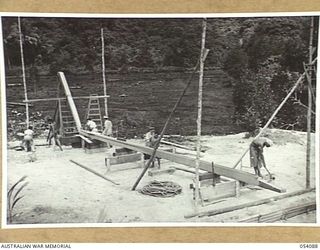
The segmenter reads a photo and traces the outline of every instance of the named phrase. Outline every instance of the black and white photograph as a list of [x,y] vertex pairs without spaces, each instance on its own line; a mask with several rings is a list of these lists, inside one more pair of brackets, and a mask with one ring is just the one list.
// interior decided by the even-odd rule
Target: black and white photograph
[[197,226],[303,225],[317,226],[318,172],[319,143],[317,95],[317,65],[319,16],[313,15],[194,15],[55,15],[1,13],[2,148],[3,164],[2,226],[7,228],[56,226],[89,227],[186,225]]

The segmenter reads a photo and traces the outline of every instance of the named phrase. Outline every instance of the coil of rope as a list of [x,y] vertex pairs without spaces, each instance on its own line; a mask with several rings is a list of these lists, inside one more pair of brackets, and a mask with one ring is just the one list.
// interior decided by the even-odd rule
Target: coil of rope
[[173,182],[169,181],[160,181],[154,180],[149,183],[141,189],[138,191],[141,193],[147,195],[158,197],[171,197],[181,193],[182,191],[182,187],[179,185]]

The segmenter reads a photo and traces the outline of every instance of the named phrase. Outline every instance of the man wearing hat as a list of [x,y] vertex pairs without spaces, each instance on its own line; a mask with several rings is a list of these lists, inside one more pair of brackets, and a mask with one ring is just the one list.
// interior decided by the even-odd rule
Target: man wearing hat
[[[158,138],[158,136],[155,132],[155,128],[153,127],[149,127],[149,131],[145,134],[145,144],[147,147],[151,147],[153,148],[155,147],[157,143],[160,138]],[[155,160],[156,158],[158,164],[158,168],[160,168],[160,159],[159,157],[155,157]],[[150,155],[146,155],[145,153],[144,158],[145,160],[149,160],[150,159]],[[151,167],[153,168],[154,166],[154,162],[153,160]]]
[[108,116],[106,115],[103,117],[105,121],[104,122],[104,129],[102,133],[103,135],[108,136],[112,136],[113,132],[112,134],[112,122],[110,121]]
[[253,140],[251,144],[250,145],[250,164],[252,168],[253,166],[256,175],[259,175],[257,176],[262,177],[260,170],[261,167],[264,166],[268,172],[266,165],[263,153],[263,148],[266,147],[270,147],[273,143],[270,139],[263,137],[258,137],[257,139]]
[[149,131],[145,134],[145,142],[146,146],[151,147],[150,140],[151,142],[151,138],[153,138],[155,134],[155,128],[153,127],[148,127]]

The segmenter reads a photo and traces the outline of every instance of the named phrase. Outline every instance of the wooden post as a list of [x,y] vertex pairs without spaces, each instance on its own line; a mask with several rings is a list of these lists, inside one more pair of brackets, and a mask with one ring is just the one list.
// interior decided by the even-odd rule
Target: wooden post
[[59,127],[59,132],[61,136],[64,136],[64,129],[63,125],[64,127],[63,122],[62,111],[61,104],[61,100],[58,100],[59,117],[60,126]]
[[[24,57],[23,48],[22,33],[21,28],[21,24],[20,17],[18,17],[18,27],[19,31],[20,49],[21,58],[22,74],[23,79],[24,93],[25,99],[26,101],[28,100],[27,91],[26,81],[25,70]],[[29,104],[30,103],[26,102],[25,107],[26,107],[26,126],[29,127]]]
[[310,68],[312,63],[313,42],[313,40],[314,20],[314,19],[315,18],[311,17],[310,31],[309,50],[309,64],[308,71],[310,72],[305,72],[306,74],[310,74],[308,78],[308,81],[310,81],[308,85],[308,102],[307,123],[307,137],[306,166],[306,189],[310,188],[310,161],[311,141],[311,119],[312,99],[312,88],[311,90],[312,84],[311,80],[312,78],[312,71],[309,71]]
[[[192,81],[193,76],[196,72],[199,66],[200,62],[199,59],[191,74],[185,87],[180,96],[176,102],[169,115],[163,127],[155,146],[154,147],[150,158],[147,163],[142,172],[135,183],[134,184],[131,190],[134,191],[138,185],[140,181],[150,166],[154,159],[154,158],[156,155],[157,150],[160,144],[161,139],[162,139],[168,125],[171,120],[172,117],[178,106],[181,102],[186,92]],[[204,56],[204,61],[208,53],[208,51],[207,49]]]
[[203,80],[204,62],[205,50],[206,28],[206,18],[204,18],[202,24],[202,36],[201,47],[200,62],[199,83],[198,99],[198,103],[197,110],[198,108],[197,125],[197,142],[196,146],[197,152],[196,156],[195,177],[195,201],[196,207],[195,205],[196,211],[198,208],[199,200],[200,196],[199,189],[199,170],[200,160],[201,138],[201,128],[202,110],[202,106],[203,84]]
[[[240,181],[237,180],[236,183],[236,197],[239,198],[240,196],[240,187],[241,189]],[[243,164],[242,159],[240,162],[240,170],[242,170]]]
[[141,154],[140,157],[140,163],[139,163],[141,168],[145,167],[144,166],[145,161],[144,158],[144,154],[143,153],[139,153]]
[[[102,56],[101,54],[102,60],[102,74],[103,80],[104,94],[106,97],[107,93],[106,84],[105,67],[105,54],[104,41],[104,37],[103,28],[101,28],[101,35],[102,51]],[[108,116],[108,115],[107,98],[107,96],[104,100],[105,111],[105,115]]]
[[111,169],[111,164],[110,159],[108,156],[105,161],[106,161],[107,172],[109,172]]

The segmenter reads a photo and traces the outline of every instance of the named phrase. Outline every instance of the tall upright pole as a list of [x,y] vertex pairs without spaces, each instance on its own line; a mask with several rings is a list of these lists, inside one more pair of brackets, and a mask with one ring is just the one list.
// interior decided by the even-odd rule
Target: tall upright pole
[[195,177],[195,207],[197,211],[197,209],[199,202],[199,171],[200,159],[201,137],[201,130],[202,110],[202,106],[203,84],[203,80],[204,62],[205,50],[206,28],[206,18],[204,18],[202,24],[202,34],[201,47],[200,62],[199,83],[198,99],[198,103],[197,110],[198,108],[197,125],[197,133],[196,156]]
[[315,18],[311,17],[309,45],[309,64],[308,71],[310,71],[305,74],[309,74],[308,81],[311,81],[308,85],[308,102],[307,123],[307,141],[306,162],[306,188],[310,188],[310,163],[311,143],[311,121],[312,101],[312,88],[311,90],[312,84],[311,80],[312,78],[312,71],[310,70],[312,61],[313,43],[314,20],[314,19]]
[[27,92],[26,80],[25,71],[24,57],[23,48],[23,42],[22,37],[21,24],[20,17],[18,17],[18,27],[19,31],[20,49],[21,59],[22,71],[23,83],[24,89],[24,93],[26,104],[25,103],[26,111],[26,125],[28,128],[29,124],[29,106]]
[[[183,90],[171,111],[163,127],[161,132],[155,145],[151,156],[147,164],[135,183],[134,184],[131,190],[134,191],[138,185],[144,175],[150,166],[154,159],[156,154],[156,152],[160,144],[161,139],[162,139],[168,125],[171,120],[172,117],[177,109],[183,98],[189,86],[191,85],[194,74],[196,73],[198,69],[200,64],[200,60],[199,59],[191,74],[188,80],[186,85]],[[210,50],[206,50],[204,56],[203,55],[203,60],[205,60],[209,51]]]
[[[102,61],[102,71],[103,83],[104,95],[107,96],[106,80],[105,69],[105,50],[104,39],[104,35],[103,28],[101,28],[101,35],[102,51],[102,55],[101,53]],[[105,111],[105,115],[108,116],[108,112],[107,97],[105,97],[104,101]]]

